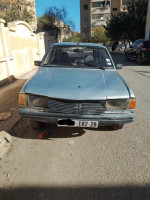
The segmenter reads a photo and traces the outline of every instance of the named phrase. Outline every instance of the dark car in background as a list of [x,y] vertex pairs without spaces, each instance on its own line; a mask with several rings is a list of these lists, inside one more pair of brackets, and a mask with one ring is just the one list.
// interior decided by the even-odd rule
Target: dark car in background
[[136,40],[130,47],[125,50],[125,60],[127,61],[132,60],[136,60],[136,63],[139,65],[143,63],[144,62],[149,61],[150,63],[150,40],[140,39],[138,40]]

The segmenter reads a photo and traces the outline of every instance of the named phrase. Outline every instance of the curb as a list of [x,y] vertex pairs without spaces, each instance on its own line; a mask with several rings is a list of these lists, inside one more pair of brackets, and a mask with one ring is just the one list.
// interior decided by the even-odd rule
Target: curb
[[5,85],[10,84],[16,80],[15,76],[13,75],[10,76],[0,81],[0,87],[4,86]]

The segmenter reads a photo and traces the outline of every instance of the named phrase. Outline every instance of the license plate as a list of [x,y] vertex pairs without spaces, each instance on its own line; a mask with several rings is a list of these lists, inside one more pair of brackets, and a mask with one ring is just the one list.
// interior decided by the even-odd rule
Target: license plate
[[[62,126],[75,127],[85,127],[94,128],[98,128],[98,121],[83,121],[71,120],[73,123],[74,121],[74,123],[70,125],[68,124],[60,124],[62,125],[58,124],[58,126]],[[59,121],[63,120],[61,119],[57,120]]]

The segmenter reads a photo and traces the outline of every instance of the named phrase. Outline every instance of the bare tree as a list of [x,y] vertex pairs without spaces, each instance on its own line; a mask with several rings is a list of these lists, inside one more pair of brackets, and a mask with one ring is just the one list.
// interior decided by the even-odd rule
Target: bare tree
[[38,30],[51,31],[58,37],[62,32],[62,31],[67,34],[67,33],[71,31],[71,27],[73,28],[75,27],[73,22],[72,21],[68,16],[68,14],[66,10],[66,7],[62,6],[61,8],[58,8],[54,6],[46,10],[44,14],[38,21]]

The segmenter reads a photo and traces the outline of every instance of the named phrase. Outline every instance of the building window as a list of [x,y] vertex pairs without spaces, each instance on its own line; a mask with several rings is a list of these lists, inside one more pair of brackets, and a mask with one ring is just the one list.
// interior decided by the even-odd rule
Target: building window
[[88,33],[89,31],[87,26],[85,24],[84,26],[84,30],[83,28],[84,33]]
[[9,4],[9,8],[11,11],[12,8],[12,4]]
[[110,6],[110,1],[99,1],[95,2],[92,2],[92,6],[93,8],[96,7],[101,7],[102,8],[106,6]]
[[92,7],[101,7],[101,2],[92,2]]
[[119,9],[115,8],[112,8],[112,11],[117,11]]
[[103,15],[97,14],[93,14],[92,17],[92,19],[100,19],[104,16]]
[[88,28],[84,28],[84,33],[88,33],[88,31],[89,33]]
[[99,20],[108,20],[110,15],[108,14],[93,14],[92,17],[92,19]]
[[84,4],[84,10],[88,10],[88,4]]
[[84,21],[88,21],[88,16],[84,16]]
[[21,11],[22,11],[22,7],[20,6],[18,6],[18,10]]

